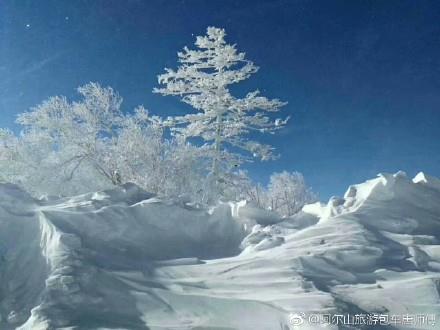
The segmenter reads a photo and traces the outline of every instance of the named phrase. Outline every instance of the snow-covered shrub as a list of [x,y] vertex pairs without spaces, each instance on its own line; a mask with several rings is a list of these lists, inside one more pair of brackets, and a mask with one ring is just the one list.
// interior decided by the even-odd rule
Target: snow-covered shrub
[[139,107],[132,113],[123,113],[121,109],[122,98],[110,87],[102,87],[96,83],[89,83],[79,88],[82,99],[76,102],[70,102],[64,97],[52,97],[38,106],[18,116],[17,123],[24,127],[20,135],[16,137],[12,132],[5,130],[0,131],[0,180],[18,184],[35,195],[67,195],[103,189],[126,182],[132,182],[149,191],[160,195],[177,196],[188,193],[193,199],[200,195],[203,184],[199,150],[184,142],[180,142],[174,138],[165,139],[162,121],[159,117],[149,115],[145,108]]
[[224,195],[227,200],[236,201],[246,200],[246,201],[251,203],[255,206],[261,208],[266,208],[267,193],[265,188],[259,183],[255,183],[248,175],[247,171],[243,170],[239,170],[232,173],[229,176],[230,181],[227,188],[224,193]]
[[313,203],[317,200],[317,196],[312,192],[311,188],[307,186],[302,174],[298,172],[290,172],[284,171],[280,173],[275,173],[271,175],[267,191],[267,203],[270,208],[283,216],[290,216],[300,211],[305,204]]
[[314,203],[317,199],[317,195],[315,195],[310,187],[308,187],[302,174],[298,172],[290,172],[273,173],[270,178],[270,183],[264,188],[260,183],[256,183],[251,180],[246,171],[241,170],[233,174],[233,184],[227,191],[229,200],[245,200],[250,203],[255,207],[274,211],[280,215],[285,217],[290,216],[299,212],[305,204]]
[[[125,119],[120,107],[123,99],[110,87],[103,88],[98,83],[90,83],[77,88],[83,99],[77,102],[70,102],[64,97],[52,97],[30,111],[20,114],[16,121],[24,127],[21,138],[21,147],[19,152],[22,157],[28,157],[28,168],[21,172],[28,173],[30,177],[22,183],[29,186],[28,190],[37,191],[45,188],[43,182],[47,182],[55,189],[49,193],[56,193],[58,188],[60,193],[71,193],[80,192],[84,187],[105,187],[117,183],[117,174],[112,151],[117,140],[118,131]],[[61,187],[55,188],[58,183]]]

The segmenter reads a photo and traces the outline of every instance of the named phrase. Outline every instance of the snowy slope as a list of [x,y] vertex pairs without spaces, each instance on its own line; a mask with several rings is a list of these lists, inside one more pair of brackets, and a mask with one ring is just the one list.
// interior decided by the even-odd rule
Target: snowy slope
[[[162,201],[130,185],[107,191],[61,199],[35,200],[15,186],[0,185],[0,329],[257,329],[337,329],[338,326],[310,324],[306,322],[295,328],[292,318],[296,313],[306,318],[313,314],[358,313],[376,313],[392,315],[437,314],[437,325],[413,323],[376,327],[382,329],[440,329],[440,315],[440,180],[419,173],[413,181],[401,172],[394,175],[381,174],[378,178],[350,187],[343,198],[331,198],[328,203],[308,205],[298,214],[281,222],[268,213],[223,204],[210,211],[192,207],[178,201]],[[375,329],[373,325],[363,326],[340,327],[342,329]]]

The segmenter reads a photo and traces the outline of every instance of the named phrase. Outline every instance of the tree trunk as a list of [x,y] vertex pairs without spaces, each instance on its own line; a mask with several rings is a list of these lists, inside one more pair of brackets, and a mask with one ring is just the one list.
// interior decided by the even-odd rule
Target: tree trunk
[[212,167],[212,172],[216,185],[218,184],[219,176],[219,165],[220,161],[221,143],[221,124],[222,119],[220,114],[218,114],[216,118],[216,133],[214,145],[214,151],[215,153],[213,158]]

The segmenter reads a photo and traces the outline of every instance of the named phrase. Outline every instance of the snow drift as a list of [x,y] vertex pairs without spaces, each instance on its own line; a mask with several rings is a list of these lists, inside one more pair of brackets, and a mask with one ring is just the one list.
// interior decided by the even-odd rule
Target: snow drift
[[[223,204],[211,210],[200,209],[181,202],[161,200],[132,185],[126,185],[115,189],[68,198],[47,198],[37,201],[14,185],[0,185],[0,329],[266,329],[294,329],[292,314],[379,313],[390,315],[421,314],[440,315],[439,285],[440,281],[440,181],[420,173],[413,181],[400,172],[393,175],[381,174],[375,179],[350,187],[343,198],[331,198],[327,204],[318,203],[305,206],[302,212],[281,221],[272,215],[242,206]],[[439,327],[430,319],[431,324],[393,324],[388,329],[433,329]],[[317,329],[325,326],[304,322],[299,329]],[[374,329],[375,325],[358,325],[350,329]],[[325,325],[329,329],[337,329],[338,325]]]

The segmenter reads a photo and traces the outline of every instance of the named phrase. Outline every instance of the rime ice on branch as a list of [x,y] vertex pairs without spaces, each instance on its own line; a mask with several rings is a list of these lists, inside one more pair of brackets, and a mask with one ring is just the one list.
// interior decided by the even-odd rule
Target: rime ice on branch
[[[269,99],[260,95],[258,91],[249,92],[244,98],[236,98],[230,93],[229,85],[245,80],[258,71],[258,67],[245,58],[245,53],[237,51],[236,46],[225,42],[225,30],[213,27],[208,27],[206,36],[198,36],[195,43],[197,50],[192,50],[186,47],[178,55],[180,65],[177,70],[165,69],[166,73],[158,75],[158,83],[164,86],[153,91],[165,95],[175,95],[181,97],[182,101],[194,107],[198,113],[168,118],[167,123],[171,128],[173,133],[186,139],[194,137],[202,138],[204,142],[205,155],[210,161],[210,170],[212,181],[216,189],[220,189],[220,183],[225,181],[229,172],[245,161],[249,161],[256,157],[265,160],[273,158],[273,147],[245,138],[250,132],[272,133],[285,125],[288,119],[273,119],[269,117],[269,113],[278,111],[286,103],[276,99]],[[234,152],[230,150],[240,150],[245,152]]]

